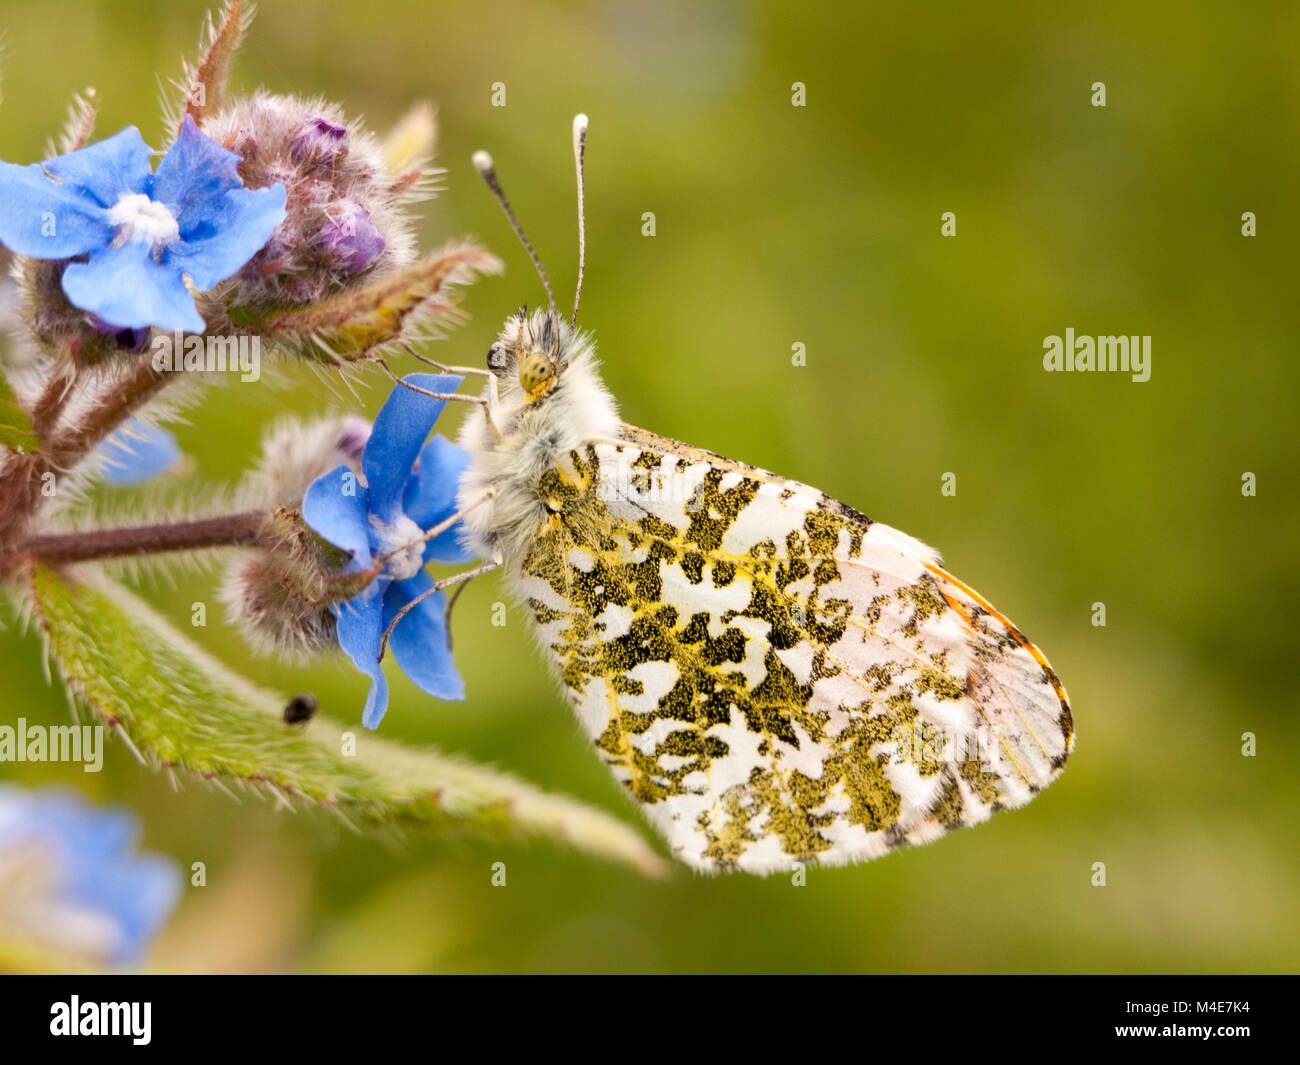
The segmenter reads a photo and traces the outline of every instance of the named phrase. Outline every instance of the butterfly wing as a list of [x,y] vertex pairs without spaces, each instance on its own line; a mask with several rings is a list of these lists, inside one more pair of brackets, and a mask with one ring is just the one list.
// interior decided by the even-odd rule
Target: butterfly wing
[[1026,802],[1059,774],[1074,741],[1067,695],[1044,657],[1003,615],[943,569],[931,548],[804,485],[626,426],[621,440],[589,444],[541,477],[549,522],[519,565],[516,580],[571,700],[600,754],[668,840],[675,855],[700,870],[788,871],[794,861],[840,864],[876,857],[904,843],[920,843]]

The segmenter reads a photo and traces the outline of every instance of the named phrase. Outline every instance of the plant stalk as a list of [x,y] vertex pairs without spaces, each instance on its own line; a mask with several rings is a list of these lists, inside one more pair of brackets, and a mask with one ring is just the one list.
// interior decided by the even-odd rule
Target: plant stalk
[[32,555],[44,562],[56,564],[148,555],[176,551],[228,546],[250,545],[258,541],[266,518],[262,512],[247,512],[177,523],[87,530],[67,533],[45,534],[30,537],[12,549],[11,553]]

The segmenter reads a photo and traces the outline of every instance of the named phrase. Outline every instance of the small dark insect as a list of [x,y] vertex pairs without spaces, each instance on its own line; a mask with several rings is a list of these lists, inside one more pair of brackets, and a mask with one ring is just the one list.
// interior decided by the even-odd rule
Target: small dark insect
[[312,693],[307,692],[295,696],[285,705],[282,716],[285,723],[293,725],[303,723],[311,719],[315,714],[318,708],[318,701]]

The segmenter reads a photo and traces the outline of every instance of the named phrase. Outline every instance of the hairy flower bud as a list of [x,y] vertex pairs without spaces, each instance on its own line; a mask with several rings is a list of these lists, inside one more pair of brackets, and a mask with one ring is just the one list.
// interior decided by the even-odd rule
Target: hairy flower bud
[[371,220],[369,213],[358,204],[346,201],[339,205],[335,214],[327,219],[321,230],[321,246],[325,254],[336,259],[340,268],[357,274],[370,267],[383,253],[385,242]]
[[204,131],[243,159],[238,170],[247,187],[258,188],[280,183],[287,189],[286,216],[267,244],[237,275],[236,303],[251,307],[282,303],[308,304],[334,294],[366,278],[408,265],[414,258],[407,204],[420,195],[409,174],[394,174],[378,141],[355,124],[346,121],[337,107],[326,103],[264,93],[236,101],[205,124]]
[[350,465],[359,466],[364,448],[370,437],[373,428],[369,421],[357,415],[350,414],[344,416],[340,426],[337,447]]
[[314,163],[332,167],[346,156],[348,149],[348,133],[345,126],[331,122],[322,116],[312,115],[303,120],[290,144],[290,154],[298,163]]
[[297,508],[311,482],[341,464],[359,467],[364,446],[372,433],[368,420],[352,414],[307,423],[289,419],[277,425],[265,436],[260,462],[239,487],[240,504],[249,509],[270,511],[264,536],[258,546],[240,552],[227,567],[222,592],[228,618],[255,650],[280,653],[302,660],[336,644],[336,622],[329,605],[357,593],[370,578],[340,574],[346,559],[303,523]]
[[256,653],[283,655],[291,660],[304,661],[337,645],[335,617],[330,607],[339,597],[355,593],[350,581],[345,588],[333,577],[339,570],[338,552],[323,542],[302,521],[298,510],[280,506],[268,517],[262,545],[240,552],[228,563],[220,591],[228,620]]
[[30,331],[32,338],[43,350],[67,351],[75,365],[82,367],[96,365],[114,356],[135,354],[144,349],[150,335],[150,329],[120,329],[102,322],[93,315],[72,305],[62,289],[62,274],[68,263],[63,261],[19,259],[18,277],[22,301],[19,316]]
[[245,478],[240,488],[240,503],[249,509],[269,509],[278,505],[297,506],[312,482],[324,473],[340,464],[359,466],[362,450],[371,433],[371,423],[358,415],[348,414],[306,423],[296,419],[287,419],[275,425],[265,436],[258,465]]

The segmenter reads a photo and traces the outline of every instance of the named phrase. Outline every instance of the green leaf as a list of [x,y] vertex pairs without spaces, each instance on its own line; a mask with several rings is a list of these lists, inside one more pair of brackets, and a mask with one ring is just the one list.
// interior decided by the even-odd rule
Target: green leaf
[[[321,804],[354,822],[497,834],[537,834],[560,840],[598,856],[624,862],[649,875],[662,875],[665,867],[641,836],[617,819],[566,797],[547,794],[507,775],[429,750],[418,750],[316,717],[304,730],[282,722],[284,700],[235,675],[125,589],[97,575],[79,575],[75,584],[53,570],[35,565],[29,580],[35,616],[70,692],[152,765],[195,773],[220,785],[241,785],[289,804]],[[343,753],[344,735],[355,735],[356,755]]]
[[12,388],[4,378],[0,375],[0,443],[16,451],[28,451],[39,447],[39,441],[32,427],[30,419],[27,414],[18,403]]

